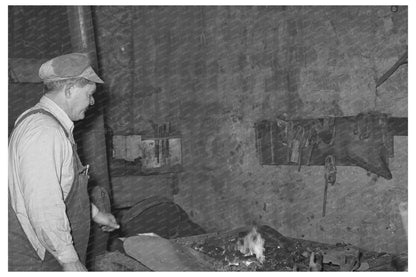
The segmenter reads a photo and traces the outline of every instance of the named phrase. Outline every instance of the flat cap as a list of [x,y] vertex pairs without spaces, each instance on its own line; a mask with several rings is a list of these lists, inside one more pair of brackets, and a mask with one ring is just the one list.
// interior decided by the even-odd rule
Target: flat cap
[[45,82],[55,81],[81,77],[96,83],[104,83],[94,71],[91,66],[90,61],[87,55],[83,53],[72,53],[56,57],[42,64],[39,70],[39,77]]

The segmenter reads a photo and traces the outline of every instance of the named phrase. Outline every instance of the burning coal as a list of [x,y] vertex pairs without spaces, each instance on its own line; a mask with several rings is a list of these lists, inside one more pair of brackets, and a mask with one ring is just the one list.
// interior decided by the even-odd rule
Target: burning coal
[[238,241],[237,244],[237,249],[242,253],[247,256],[251,255],[255,255],[257,259],[260,263],[263,263],[265,259],[264,252],[264,240],[261,236],[257,231],[256,227],[253,227],[253,228],[250,233],[247,234],[242,241]]

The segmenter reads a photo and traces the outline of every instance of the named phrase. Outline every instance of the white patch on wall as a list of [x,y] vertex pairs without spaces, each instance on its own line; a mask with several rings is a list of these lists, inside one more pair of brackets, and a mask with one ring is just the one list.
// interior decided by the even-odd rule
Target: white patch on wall
[[168,139],[153,139],[143,140],[141,144],[140,144],[142,156],[142,164],[143,168],[155,168],[167,166],[173,166],[181,164],[181,138],[170,138]]
[[132,162],[140,158],[142,169],[168,168],[171,167],[180,166],[182,162],[181,159],[181,138],[177,137],[155,138],[142,140],[141,136],[137,135],[124,136],[120,135],[113,135],[113,152],[112,159],[120,159]]
[[139,135],[124,136],[120,135],[116,135],[114,136],[113,137],[113,158],[116,159],[123,159],[127,161],[133,161],[138,158],[142,155],[140,147],[141,143],[141,136]]

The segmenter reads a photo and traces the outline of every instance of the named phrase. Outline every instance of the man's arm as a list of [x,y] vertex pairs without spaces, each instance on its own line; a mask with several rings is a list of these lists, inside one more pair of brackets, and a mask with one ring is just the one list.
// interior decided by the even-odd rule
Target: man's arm
[[114,216],[110,213],[103,212],[99,211],[97,207],[93,204],[91,204],[91,212],[93,221],[101,226],[102,231],[109,232],[114,231],[114,230],[119,228],[120,226],[118,225],[116,220]]

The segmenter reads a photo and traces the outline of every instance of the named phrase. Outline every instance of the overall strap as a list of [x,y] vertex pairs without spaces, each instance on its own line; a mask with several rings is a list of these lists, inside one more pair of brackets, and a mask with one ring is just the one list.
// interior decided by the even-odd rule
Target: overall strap
[[49,116],[55,120],[62,128],[65,133],[66,137],[69,138],[69,135],[67,131],[61,122],[51,113],[41,108],[40,108],[28,112],[19,119],[16,123],[14,128],[15,128],[25,119],[30,116],[34,114],[41,113]]

